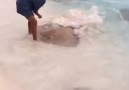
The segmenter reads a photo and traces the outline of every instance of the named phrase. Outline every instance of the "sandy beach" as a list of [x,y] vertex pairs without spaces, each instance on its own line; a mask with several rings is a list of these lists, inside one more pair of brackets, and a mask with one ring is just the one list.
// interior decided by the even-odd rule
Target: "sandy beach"
[[[55,32],[58,38],[55,39],[49,43],[44,42],[40,40],[36,42],[33,41],[31,36],[27,33],[27,20],[22,16],[16,13],[16,9],[15,0],[0,0],[0,7],[1,11],[0,14],[0,90],[129,90],[129,74],[128,70],[129,66],[129,32],[128,30],[129,26],[128,21],[127,13],[123,8],[128,10],[128,1],[124,0],[122,2],[119,0],[78,0],[74,1],[74,0],[67,2],[55,0],[56,2],[48,0],[46,4],[41,8],[39,12],[44,16],[41,20],[36,17],[38,21],[38,27],[42,26],[48,23],[54,23],[62,25],[65,27],[70,26],[74,27],[74,29],[67,28],[71,34],[72,29],[80,37],[79,41],[73,37],[73,35],[68,33],[66,29],[64,30],[66,35],[59,33]],[[63,42],[63,46],[61,41],[65,40],[63,41],[71,40],[69,39],[77,41],[76,45],[72,47],[65,47]],[[120,14],[119,10],[123,10],[122,13],[124,14]],[[56,45],[59,44],[61,43],[61,45]],[[60,31],[60,29],[57,30]]]

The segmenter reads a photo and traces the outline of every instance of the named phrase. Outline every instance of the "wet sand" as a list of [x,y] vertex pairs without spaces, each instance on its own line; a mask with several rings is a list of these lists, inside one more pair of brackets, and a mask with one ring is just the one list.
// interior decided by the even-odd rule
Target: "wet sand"
[[1,75],[0,76],[0,90],[25,90],[21,88],[23,87],[20,87],[15,81],[15,83],[12,81]]

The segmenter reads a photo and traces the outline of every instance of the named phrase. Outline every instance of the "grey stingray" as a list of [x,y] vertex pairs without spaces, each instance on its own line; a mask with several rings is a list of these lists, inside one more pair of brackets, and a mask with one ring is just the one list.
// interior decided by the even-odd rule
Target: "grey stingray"
[[79,36],[78,38],[76,34],[75,36],[73,29],[74,31],[74,28],[69,26],[63,26],[56,24],[46,24],[41,26],[37,29],[39,30],[39,35],[38,35],[41,41],[48,43],[49,43],[62,46],[70,47],[74,47],[78,45],[79,43]]

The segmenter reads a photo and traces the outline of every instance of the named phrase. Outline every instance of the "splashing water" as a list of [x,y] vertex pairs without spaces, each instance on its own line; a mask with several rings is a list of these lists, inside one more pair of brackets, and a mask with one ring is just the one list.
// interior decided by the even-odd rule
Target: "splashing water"
[[33,42],[31,37],[27,34],[27,23],[25,19],[16,13],[15,8],[15,0],[9,0],[11,1],[4,0],[6,1],[0,1],[0,7],[1,11],[0,18],[1,21],[0,26],[0,42],[1,40],[0,49],[0,76],[3,75],[8,78],[12,81],[20,85],[25,88],[22,90],[72,90],[76,89],[81,90],[82,87],[85,90],[129,90],[129,75],[128,71],[129,65],[128,57],[129,51],[129,30],[128,32],[129,25],[128,21],[123,20],[122,13],[118,10],[125,8],[129,8],[128,0],[122,0],[124,1],[118,0],[68,0],[67,2],[62,0],[48,0],[44,7],[39,11],[43,15],[43,19],[38,20],[38,25],[42,25],[46,23],[56,23],[65,26],[71,26],[75,27],[75,33],[79,34],[81,40],[80,44],[76,47],[70,48],[58,46],[41,42]]

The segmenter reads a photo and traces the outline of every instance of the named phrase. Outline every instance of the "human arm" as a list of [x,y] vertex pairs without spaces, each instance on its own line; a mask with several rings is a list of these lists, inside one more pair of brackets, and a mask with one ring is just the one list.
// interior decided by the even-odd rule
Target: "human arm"
[[35,15],[39,16],[38,17],[38,18],[42,18],[42,15],[39,14],[38,11],[34,11]]

